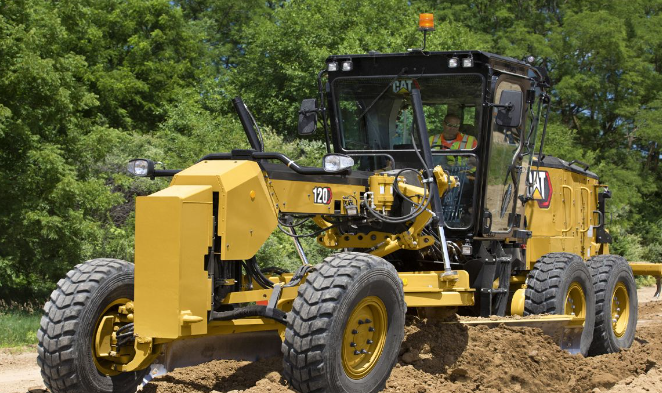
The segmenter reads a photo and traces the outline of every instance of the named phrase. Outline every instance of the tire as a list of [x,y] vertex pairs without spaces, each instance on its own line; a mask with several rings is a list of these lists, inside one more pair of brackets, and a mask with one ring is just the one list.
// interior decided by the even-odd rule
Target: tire
[[[623,257],[614,255],[600,255],[589,259],[588,264],[591,271],[596,294],[596,312],[593,342],[590,349],[589,354],[598,355],[617,352],[632,345],[634,340],[638,314],[638,302],[636,285],[631,267]],[[613,318],[617,318],[616,326],[613,323]],[[617,315],[612,315],[613,311]]]
[[66,277],[60,280],[45,306],[38,333],[38,361],[44,381],[49,390],[54,393],[133,393],[148,370],[121,373],[111,377],[100,373],[95,364],[93,340],[98,319],[113,301],[124,298],[132,300],[134,292],[134,265],[128,262],[114,259],[94,259],[78,265],[67,273]]
[[[583,315],[585,319],[582,333],[577,352],[587,357],[592,342],[595,323],[595,294],[591,274],[587,265],[578,255],[567,253],[550,253],[542,257],[537,261],[527,277],[527,287],[525,291],[525,308],[524,315],[539,314],[555,314],[560,315],[569,314],[575,309],[579,315]],[[575,305],[565,302],[570,299],[575,299]]]
[[[404,335],[404,321],[406,308],[402,283],[394,267],[381,258],[359,252],[344,252],[326,258],[307,278],[304,284],[300,287],[289,316],[282,349],[283,355],[283,375],[293,388],[303,393],[344,392],[368,393],[382,390],[395,364]],[[362,349],[367,352],[357,354]]]

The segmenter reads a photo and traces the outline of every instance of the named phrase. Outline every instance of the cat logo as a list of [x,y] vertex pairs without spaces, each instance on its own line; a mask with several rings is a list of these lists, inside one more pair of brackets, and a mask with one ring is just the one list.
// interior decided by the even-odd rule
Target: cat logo
[[533,200],[537,201],[540,208],[548,209],[550,206],[552,195],[552,187],[550,178],[548,172],[544,171],[530,171],[529,176],[527,193]]
[[412,81],[411,79],[408,79],[404,80],[398,80],[393,82],[393,92],[397,94],[405,94],[410,92],[412,87]]

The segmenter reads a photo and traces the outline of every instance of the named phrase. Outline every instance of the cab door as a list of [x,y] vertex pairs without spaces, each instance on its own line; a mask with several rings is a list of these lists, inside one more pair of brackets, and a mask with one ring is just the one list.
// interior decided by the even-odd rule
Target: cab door
[[[510,233],[515,222],[518,197],[523,188],[519,187],[521,174],[523,169],[520,154],[525,126],[522,120],[525,116],[525,108],[522,100],[521,104],[522,111],[519,126],[515,127],[507,127],[497,124],[498,111],[503,108],[493,107],[490,126],[490,144],[487,165],[482,229],[483,235],[498,236]],[[513,92],[517,92],[523,101],[524,93],[523,82],[518,78],[507,75],[502,75],[496,81],[492,103],[498,106],[505,91],[514,96]]]

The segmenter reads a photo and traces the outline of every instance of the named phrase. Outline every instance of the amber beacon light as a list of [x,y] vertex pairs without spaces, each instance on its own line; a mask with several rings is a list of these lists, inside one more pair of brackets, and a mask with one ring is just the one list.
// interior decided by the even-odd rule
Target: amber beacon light
[[433,14],[429,13],[421,13],[423,14],[419,14],[419,30],[422,31],[434,31],[434,19]]

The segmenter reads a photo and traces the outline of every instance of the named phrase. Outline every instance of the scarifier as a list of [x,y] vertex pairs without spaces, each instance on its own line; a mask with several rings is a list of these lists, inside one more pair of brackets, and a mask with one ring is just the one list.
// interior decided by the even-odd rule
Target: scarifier
[[[330,56],[318,76],[319,100],[304,100],[299,113],[299,133],[309,135],[322,123],[328,152],[321,168],[303,167],[279,152],[266,152],[252,116],[240,98],[233,101],[252,149],[210,154],[183,171],[156,169],[152,160],[131,160],[129,170],[138,177],[173,176],[169,187],[136,201],[135,264],[113,259],[95,259],[76,266],[62,279],[46,305],[39,333],[39,362],[46,385],[53,392],[132,392],[152,378],[174,369],[219,358],[256,359],[283,353],[283,377],[300,392],[375,392],[382,389],[394,366],[404,334],[405,314],[442,309],[492,320],[469,319],[467,324],[500,323],[540,327],[554,337],[562,348],[582,355],[615,352],[632,345],[637,321],[637,295],[633,273],[661,275],[660,264],[628,264],[622,257],[608,254],[611,238],[605,227],[606,201],[612,194],[584,162],[568,162],[542,153],[550,102],[548,74],[531,59],[522,61],[479,51],[428,52],[424,46],[404,53]],[[261,270],[255,254],[278,226],[292,237],[303,265],[292,274],[276,268]],[[322,261],[309,261],[300,241],[301,236],[314,236],[318,244],[337,252]],[[446,126],[460,131],[466,143],[450,148],[436,137]],[[422,14],[420,27],[425,36],[434,29],[431,14]]]

